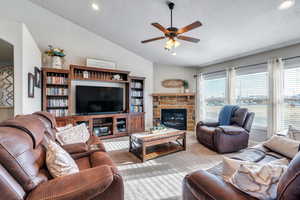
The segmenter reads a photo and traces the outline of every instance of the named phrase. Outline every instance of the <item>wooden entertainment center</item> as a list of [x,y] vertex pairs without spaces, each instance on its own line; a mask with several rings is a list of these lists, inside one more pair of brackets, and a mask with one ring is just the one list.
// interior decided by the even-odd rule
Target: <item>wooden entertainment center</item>
[[[132,133],[143,132],[145,128],[144,122],[145,118],[144,103],[144,93],[145,77],[130,76],[130,71],[125,71],[110,69],[91,67],[74,65],[70,65],[70,70],[63,69],[43,68],[42,106],[44,111],[48,111],[56,116],[58,126],[63,126],[70,124],[76,125],[78,124],[85,123],[91,132],[103,139],[125,136]],[[125,88],[125,107],[124,112],[120,113],[110,114],[77,115],[73,113],[72,104],[72,81],[84,81],[107,82],[124,84]]]

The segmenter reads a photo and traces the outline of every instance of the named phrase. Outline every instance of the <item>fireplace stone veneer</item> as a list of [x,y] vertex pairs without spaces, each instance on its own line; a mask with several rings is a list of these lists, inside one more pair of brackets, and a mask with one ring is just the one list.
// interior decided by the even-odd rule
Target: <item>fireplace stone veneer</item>
[[162,110],[182,109],[186,110],[186,130],[191,131],[195,130],[195,94],[193,93],[155,93],[157,94],[152,94],[153,98],[153,125],[155,125],[162,122]]

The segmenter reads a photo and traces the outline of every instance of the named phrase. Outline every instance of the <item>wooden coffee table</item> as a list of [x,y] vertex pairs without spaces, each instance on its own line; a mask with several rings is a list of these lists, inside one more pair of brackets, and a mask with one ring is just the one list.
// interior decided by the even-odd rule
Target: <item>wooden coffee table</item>
[[152,134],[150,132],[146,132],[134,134],[131,135],[129,139],[129,151],[135,155],[142,160],[142,162],[172,153],[186,150],[186,132],[184,131],[173,129],[167,129],[167,130]]

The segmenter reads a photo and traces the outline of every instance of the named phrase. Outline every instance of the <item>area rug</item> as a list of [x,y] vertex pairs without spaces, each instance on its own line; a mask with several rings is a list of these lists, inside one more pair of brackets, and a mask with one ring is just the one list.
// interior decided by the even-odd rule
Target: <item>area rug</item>
[[[106,149],[118,167],[118,168],[124,179],[125,186],[125,200],[180,200],[182,195],[182,182],[185,175],[196,170],[203,169],[208,169],[215,165],[219,164],[222,160],[223,155],[220,155],[208,149],[197,142],[195,134],[196,133],[190,132],[187,135],[187,150],[185,151],[175,153],[141,163],[139,159],[132,154],[128,152],[129,141],[128,137],[124,137],[116,139],[106,140],[104,142]],[[251,143],[252,146],[255,143]]]

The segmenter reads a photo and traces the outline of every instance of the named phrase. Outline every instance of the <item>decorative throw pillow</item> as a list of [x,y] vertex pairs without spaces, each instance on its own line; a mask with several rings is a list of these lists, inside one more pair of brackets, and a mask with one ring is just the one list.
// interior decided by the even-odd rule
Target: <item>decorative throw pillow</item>
[[254,163],[250,164],[242,164],[229,180],[232,185],[238,189],[252,196],[261,200],[265,200],[276,199],[277,193],[277,185],[280,179],[287,169],[287,166],[281,165],[274,165],[268,164],[262,165]]
[[271,150],[281,154],[291,159],[298,153],[299,149],[300,141],[293,140],[286,137],[274,135],[266,142],[263,145]]
[[74,126],[72,124],[68,124],[68,125],[61,127],[56,127],[56,129],[58,132],[66,130],[71,128]]
[[78,125],[62,131],[58,132],[57,131],[56,137],[57,141],[62,145],[78,143],[84,143],[88,141],[90,137],[90,134],[85,124],[84,123],[82,124]]
[[73,159],[66,151],[53,141],[49,139],[46,145],[45,146],[47,150],[46,153],[46,164],[48,169],[50,173],[54,178],[57,177],[68,175],[79,172],[79,169],[77,165]]
[[289,125],[289,127],[287,135],[289,138],[295,140],[300,141],[300,130],[298,129],[297,129],[291,125]]
[[[229,158],[224,156],[223,159],[223,179],[228,182],[229,180],[235,172],[239,169],[241,165],[252,164],[256,164],[253,162],[249,161],[245,161]],[[279,165],[288,166],[289,163],[288,159],[284,158],[282,159],[278,159],[274,160],[269,163],[271,165]],[[259,165],[261,165],[260,163]]]

